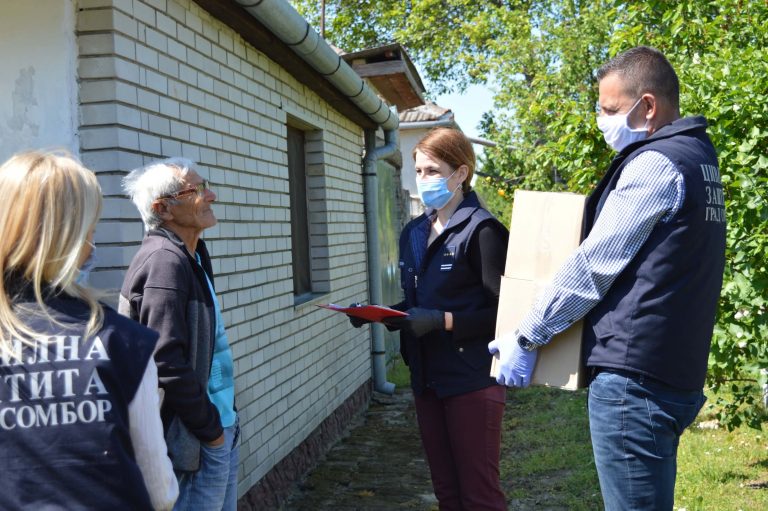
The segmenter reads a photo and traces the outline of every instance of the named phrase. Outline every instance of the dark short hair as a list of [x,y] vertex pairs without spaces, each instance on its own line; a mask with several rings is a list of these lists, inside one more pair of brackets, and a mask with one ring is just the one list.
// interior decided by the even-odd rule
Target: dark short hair
[[432,129],[419,141],[412,151],[412,155],[415,160],[416,151],[420,151],[432,157],[444,161],[454,170],[463,165],[467,165],[468,173],[462,185],[462,191],[467,194],[471,189],[470,183],[472,179],[476,163],[476,158],[471,142],[464,133],[457,129],[440,127]]
[[675,108],[679,108],[679,80],[672,66],[665,56],[657,49],[645,46],[638,46],[621,53],[610,60],[598,69],[597,74],[598,82],[609,75],[616,74],[621,78],[625,86],[624,92],[628,95],[637,98],[646,93],[650,93],[665,100]]

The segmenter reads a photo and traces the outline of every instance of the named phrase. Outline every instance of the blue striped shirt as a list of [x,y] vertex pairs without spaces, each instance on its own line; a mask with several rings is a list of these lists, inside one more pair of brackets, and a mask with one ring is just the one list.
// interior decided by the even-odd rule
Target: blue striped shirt
[[566,261],[519,325],[518,331],[533,343],[546,344],[554,336],[585,316],[604,297],[615,280],[637,254],[657,223],[669,221],[681,207],[684,197],[683,177],[667,157],[655,151],[646,151],[635,158],[625,166],[615,188],[609,195],[589,235]]

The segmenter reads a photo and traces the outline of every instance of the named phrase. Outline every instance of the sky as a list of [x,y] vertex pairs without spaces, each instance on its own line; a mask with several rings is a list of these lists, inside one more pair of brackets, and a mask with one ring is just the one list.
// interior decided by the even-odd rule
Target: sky
[[[471,137],[481,137],[478,126],[484,112],[493,110],[493,96],[492,92],[488,87],[480,85],[471,85],[463,93],[454,93],[437,96],[435,101],[439,106],[453,110],[455,120],[465,134]],[[475,143],[473,147],[478,158],[483,152],[484,146]]]
[[492,93],[487,87],[479,85],[471,85],[462,94],[455,93],[438,96],[435,101],[439,106],[451,109],[453,112],[457,123],[461,128],[464,133],[471,137],[479,137],[480,134],[477,128],[483,113],[492,110],[493,106]]

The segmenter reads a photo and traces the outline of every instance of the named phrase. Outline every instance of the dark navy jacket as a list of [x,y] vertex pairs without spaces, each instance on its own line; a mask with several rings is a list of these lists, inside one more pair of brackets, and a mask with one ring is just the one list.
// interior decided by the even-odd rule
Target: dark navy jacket
[[604,298],[586,317],[585,348],[587,366],[622,369],[645,375],[680,389],[701,389],[704,383],[709,350],[723,274],[725,249],[725,213],[716,152],[706,132],[706,121],[702,116],[676,120],[646,139],[628,146],[613,161],[607,173],[586,203],[586,233],[591,229],[611,191],[615,188],[622,171],[629,162],[645,151],[656,151],[668,157],[684,178],[684,200],[679,210],[669,221],[658,223],[637,255],[618,277]]
[[[20,361],[4,355],[0,362],[0,464],[2,471],[0,482],[0,509],[123,510],[152,509],[149,497],[136,461],[129,433],[128,405],[133,400],[157,341],[157,334],[104,306],[104,325],[94,338],[82,338],[89,313],[86,304],[72,297],[56,296],[46,301],[52,315],[60,324],[54,324],[38,314],[25,316],[25,321],[35,330],[46,334],[43,341],[33,341],[33,346],[17,346],[23,355]],[[25,304],[35,311],[35,301]]]
[[219,413],[207,394],[215,341],[215,309],[206,274],[213,285],[210,256],[203,240],[199,240],[195,251],[201,261],[200,265],[188,252],[182,240],[170,230],[160,228],[150,230],[145,237],[139,250],[132,260],[123,283],[118,306],[119,312],[158,332],[160,337],[155,355],[160,386],[165,392],[161,412],[170,459],[175,471],[194,472],[200,468],[200,442],[211,442],[223,433]]
[[[453,214],[446,228],[431,244],[421,265],[417,265],[411,241],[412,231],[430,220],[429,216],[434,210],[425,213],[408,223],[400,236],[400,258],[401,282],[406,301],[395,307],[404,309],[416,307],[454,312],[454,331],[432,332],[420,338],[413,338],[401,332],[401,352],[410,369],[412,388],[417,395],[427,387],[434,389],[439,398],[473,391],[497,384],[489,376],[491,359],[487,347],[495,333],[495,318],[498,305],[498,287],[503,269],[504,253],[500,254],[501,266],[493,277],[495,289],[488,289],[470,263],[469,248],[480,227],[490,226],[496,232],[499,242],[493,249],[505,251],[508,235],[507,229],[487,211],[482,208],[474,192],[469,192]],[[457,323],[469,321],[487,311],[485,317],[489,318],[470,330],[471,334],[459,340],[456,329]]]

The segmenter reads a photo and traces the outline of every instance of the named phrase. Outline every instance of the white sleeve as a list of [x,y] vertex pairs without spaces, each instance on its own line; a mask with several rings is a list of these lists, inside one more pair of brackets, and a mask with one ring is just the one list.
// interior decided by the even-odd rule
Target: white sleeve
[[178,484],[167,451],[160,414],[157,369],[154,359],[150,358],[142,380],[133,399],[128,406],[129,430],[136,459],[151,500],[154,510],[171,510],[178,496]]

